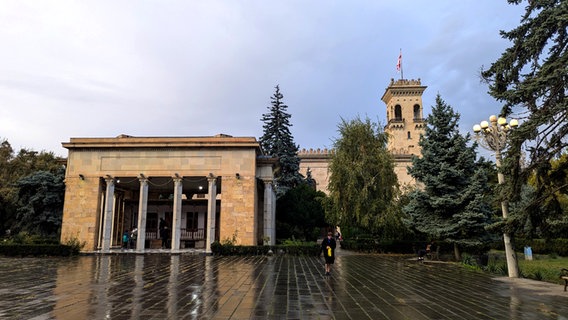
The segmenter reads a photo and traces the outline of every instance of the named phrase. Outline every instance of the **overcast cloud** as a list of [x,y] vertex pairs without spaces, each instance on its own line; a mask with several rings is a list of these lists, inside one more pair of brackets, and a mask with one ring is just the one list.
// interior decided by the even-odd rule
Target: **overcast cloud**
[[139,136],[207,136],[222,133],[231,135],[260,137],[262,133],[261,115],[267,112],[275,85],[279,84],[293,124],[291,131],[300,148],[329,148],[337,135],[337,126],[342,118],[367,117],[385,124],[385,105],[380,99],[391,78],[400,78],[396,70],[396,60],[402,48],[404,79],[419,79],[428,87],[422,99],[428,113],[437,93],[461,115],[460,127],[464,133],[478,122],[499,111],[501,106],[487,94],[487,86],[480,82],[479,71],[496,60],[509,44],[499,36],[499,30],[509,30],[518,25],[525,7],[508,5],[506,0],[295,1],[4,1],[0,6],[0,137],[8,140],[14,149],[24,148],[52,151],[61,156],[68,154],[61,144],[73,137],[114,137],[120,134]]

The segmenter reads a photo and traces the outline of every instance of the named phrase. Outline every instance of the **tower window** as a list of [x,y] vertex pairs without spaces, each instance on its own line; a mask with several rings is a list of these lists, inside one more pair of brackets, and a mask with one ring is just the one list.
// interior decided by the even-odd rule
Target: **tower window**
[[417,103],[416,106],[415,104],[413,108],[414,114],[414,119],[421,119],[421,116],[420,107]]
[[407,133],[407,138],[410,139],[411,139],[411,133],[409,130]]
[[402,119],[402,109],[400,105],[396,105],[395,108],[395,120],[397,120],[401,121]]

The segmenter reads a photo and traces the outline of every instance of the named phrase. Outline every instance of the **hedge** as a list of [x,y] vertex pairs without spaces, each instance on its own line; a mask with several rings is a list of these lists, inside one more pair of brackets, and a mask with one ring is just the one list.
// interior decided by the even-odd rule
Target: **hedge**
[[[515,251],[522,252],[524,247],[529,246],[531,247],[533,253],[544,254],[556,254],[564,257],[568,256],[568,239],[564,238],[559,238],[557,239],[531,239],[533,240],[525,239],[514,239]],[[502,247],[502,241],[498,244]]]
[[345,240],[341,241],[341,248],[347,250],[362,252],[375,253],[388,253],[409,254],[416,253],[420,246],[414,241],[394,240],[380,241],[370,238],[361,238],[357,239],[353,239]]
[[72,246],[60,244],[30,244],[10,243],[5,244],[0,244],[0,255],[11,256],[67,256],[76,255],[79,253],[78,248]]
[[281,254],[298,255],[296,256],[304,255],[317,256],[320,254],[321,248],[319,244],[287,245],[263,246],[246,246],[226,244],[222,244],[218,242],[214,242],[211,246],[212,251],[214,255],[228,256],[229,255],[267,255],[271,249],[273,254]]

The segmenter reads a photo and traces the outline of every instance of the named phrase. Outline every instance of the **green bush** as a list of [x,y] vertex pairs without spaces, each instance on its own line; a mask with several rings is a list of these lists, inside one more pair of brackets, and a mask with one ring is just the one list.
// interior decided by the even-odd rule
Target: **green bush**
[[[517,238],[513,240],[517,252],[522,252],[524,247],[530,246],[534,255],[536,253],[541,254],[555,254],[559,256],[568,256],[568,239],[563,238],[553,239],[523,239]],[[503,240],[499,240],[501,241],[496,241],[491,244],[491,248],[497,250],[504,250]]]
[[508,270],[507,266],[506,261],[500,260],[493,257],[494,258],[490,258],[488,264],[483,268],[488,272],[494,274],[503,276],[508,274]]
[[58,244],[30,244],[10,243],[6,243],[0,244],[0,255],[11,256],[67,256],[76,255],[80,252],[78,249],[68,245]]
[[49,238],[43,237],[39,235],[33,234],[31,234],[27,232],[18,232],[20,233],[14,235],[10,238],[6,239],[6,242],[10,243],[25,244],[59,244],[59,240],[55,238]]
[[319,255],[321,248],[317,243],[299,243],[270,246],[247,246],[235,245],[217,242],[213,242],[211,246],[212,251],[214,255],[228,256],[229,255],[268,255],[270,250],[275,254],[282,253],[292,255],[310,255],[315,256]]
[[420,246],[411,241],[395,240],[387,240],[379,241],[372,238],[357,238],[341,241],[341,247],[342,249],[360,252],[375,253],[411,254],[418,252]]

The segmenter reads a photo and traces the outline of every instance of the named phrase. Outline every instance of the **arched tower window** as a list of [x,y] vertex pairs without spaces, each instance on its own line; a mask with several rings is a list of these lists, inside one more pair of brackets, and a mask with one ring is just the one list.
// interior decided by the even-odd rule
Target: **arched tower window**
[[421,117],[420,106],[417,104],[415,104],[413,109],[414,113],[414,119],[421,119]]
[[400,105],[396,105],[395,108],[395,120],[401,121],[402,119],[402,109]]

